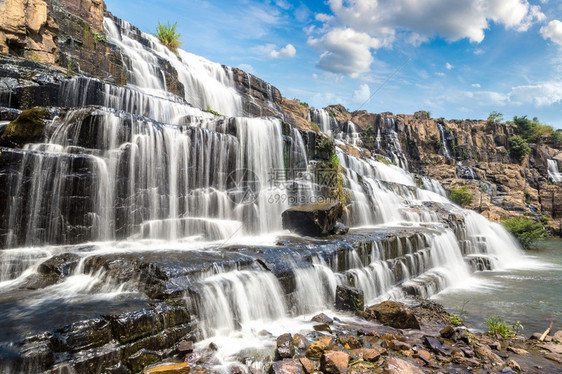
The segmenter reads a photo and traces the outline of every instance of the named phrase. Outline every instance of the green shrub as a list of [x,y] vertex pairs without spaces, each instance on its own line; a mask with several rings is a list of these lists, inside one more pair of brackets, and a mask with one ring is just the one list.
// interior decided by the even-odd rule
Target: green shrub
[[527,155],[531,152],[531,148],[528,146],[526,141],[520,136],[514,136],[509,138],[509,142],[510,150],[511,155],[519,161],[520,161]]
[[502,225],[514,235],[525,249],[529,249],[534,243],[548,236],[548,234],[544,227],[541,223],[537,223],[528,218],[520,217],[522,218],[514,218],[503,220]]
[[179,48],[182,43],[180,39],[181,34],[176,31],[177,23],[171,24],[170,23],[162,24],[159,21],[156,31],[156,36],[162,44],[175,53],[178,47]]
[[459,205],[463,207],[465,207],[471,204],[474,198],[474,195],[468,191],[468,187],[467,186],[464,186],[460,187],[452,187],[450,191],[450,198],[454,203]]
[[522,138],[528,142],[535,143],[540,143],[543,139],[551,136],[553,129],[551,126],[541,124],[536,117],[530,120],[525,116],[520,117],[514,116],[513,124],[516,128],[518,133]]
[[314,132],[319,133],[320,131],[319,125],[312,121],[310,121],[310,124]]
[[487,119],[488,122],[493,123],[501,123],[503,120],[503,114],[499,112],[495,111],[494,111],[490,113]]
[[485,319],[489,328],[488,333],[492,335],[499,335],[505,339],[509,339],[515,337],[518,331],[523,330],[523,325],[518,321],[511,326],[504,322],[501,317],[496,316]]
[[207,107],[207,109],[205,111],[212,114],[216,116],[221,116],[221,114],[214,110],[209,107]]

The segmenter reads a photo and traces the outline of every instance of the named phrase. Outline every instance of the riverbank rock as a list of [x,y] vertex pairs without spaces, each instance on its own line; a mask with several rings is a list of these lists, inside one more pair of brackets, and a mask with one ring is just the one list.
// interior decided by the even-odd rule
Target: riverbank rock
[[386,359],[384,366],[384,371],[382,371],[386,374],[423,374],[423,371],[414,364],[402,359],[395,357],[390,357]]
[[303,374],[304,372],[303,367],[299,360],[293,359],[283,359],[282,361],[278,361],[273,363],[269,371],[270,374]]
[[331,349],[333,345],[333,339],[329,336],[324,336],[312,343],[305,353],[308,358],[313,358],[317,359],[321,358],[324,351]]
[[342,204],[336,200],[330,200],[325,202],[293,207],[287,210],[282,213],[282,220],[283,228],[304,236],[325,236],[333,233],[338,219],[342,214],[343,210]]
[[355,312],[356,311],[362,311],[364,308],[364,292],[357,288],[345,286],[338,285],[336,289],[336,298],[335,303],[336,309]]
[[336,351],[327,351],[322,355],[321,362],[321,369],[323,373],[334,374],[342,374],[347,372],[347,368],[349,363],[349,355],[344,352]]
[[401,329],[420,329],[420,325],[418,320],[411,310],[403,303],[392,301],[386,301],[379,304],[374,305],[368,308],[366,312],[370,319],[376,319],[382,323],[389,326]]
[[145,369],[142,374],[186,374],[190,372],[190,367],[188,363],[182,362],[184,363],[170,363],[158,364]]

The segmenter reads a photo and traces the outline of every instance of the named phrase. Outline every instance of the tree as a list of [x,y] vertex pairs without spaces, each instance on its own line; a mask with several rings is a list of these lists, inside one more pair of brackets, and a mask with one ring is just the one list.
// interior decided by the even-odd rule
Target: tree
[[533,244],[542,239],[546,238],[548,234],[543,225],[539,222],[534,222],[533,220],[523,217],[519,218],[513,218],[504,220],[502,223],[506,229],[514,235],[525,249],[529,249]]
[[180,39],[181,34],[176,31],[177,23],[171,24],[170,23],[162,24],[159,21],[156,31],[156,36],[162,44],[175,53],[182,43]]
[[454,203],[459,205],[463,207],[465,207],[471,204],[474,198],[474,195],[468,191],[468,187],[467,186],[464,186],[460,187],[452,187],[450,191],[450,198]]
[[514,136],[510,138],[509,137],[510,154],[520,162],[523,158],[531,152],[531,148],[528,146],[526,141],[520,136]]
[[495,123],[497,124],[502,122],[503,120],[503,114],[501,113],[496,111],[492,111],[489,115],[487,121],[491,123]]

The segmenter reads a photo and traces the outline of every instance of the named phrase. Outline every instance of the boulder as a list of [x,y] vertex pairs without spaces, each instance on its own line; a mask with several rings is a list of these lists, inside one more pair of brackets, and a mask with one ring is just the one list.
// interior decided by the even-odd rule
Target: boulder
[[336,296],[335,303],[336,309],[346,311],[350,311],[354,312],[358,310],[364,310],[364,292],[360,289],[347,286],[338,285],[336,289]]
[[381,347],[375,347],[370,349],[368,348],[363,348],[355,349],[351,350],[350,355],[353,361],[361,360],[373,362],[377,361],[381,355],[386,354],[386,349]]
[[6,145],[12,147],[20,148],[25,144],[40,141],[44,138],[46,111],[44,108],[33,108],[25,110],[13,121],[7,126],[2,135],[0,144]]
[[385,374],[423,374],[423,371],[414,364],[405,360],[395,357],[388,357],[385,362],[383,369]]
[[325,236],[333,233],[337,220],[341,215],[343,211],[342,204],[336,200],[329,200],[329,201],[293,207],[287,210],[282,213],[282,220],[283,228],[304,236]]
[[372,306],[367,309],[367,312],[370,318],[375,319],[386,325],[396,328],[403,329],[420,329],[420,325],[417,318],[410,309],[405,304],[393,301],[385,301],[383,302]]
[[303,367],[299,360],[295,359],[285,359],[281,361],[274,362],[270,368],[269,373],[272,374],[303,374],[304,372]]
[[147,368],[143,370],[143,374],[186,374],[190,372],[190,365],[185,362],[180,363],[166,363],[154,365]]
[[333,319],[323,313],[319,313],[321,314],[316,315],[313,317],[312,317],[311,321],[320,323],[331,324],[333,323]]
[[342,374],[347,372],[347,368],[349,363],[349,356],[347,353],[339,351],[325,351],[321,358],[321,370],[323,373],[334,374]]
[[312,343],[306,352],[306,357],[310,358],[314,358],[318,359],[322,357],[323,352],[330,349],[333,345],[332,338],[328,336],[324,336]]
[[310,345],[310,343],[306,337],[301,334],[295,333],[292,338],[292,345],[298,349],[307,349]]
[[277,342],[277,352],[280,358],[291,358],[294,354],[295,352],[291,334],[287,333],[286,334],[280,335],[277,339],[276,344]]
[[558,330],[553,336],[554,341],[559,342],[557,343],[562,343],[562,330]]
[[306,374],[311,374],[316,371],[316,367],[315,363],[311,360],[305,357],[301,357],[303,358],[299,358],[299,360],[302,365]]

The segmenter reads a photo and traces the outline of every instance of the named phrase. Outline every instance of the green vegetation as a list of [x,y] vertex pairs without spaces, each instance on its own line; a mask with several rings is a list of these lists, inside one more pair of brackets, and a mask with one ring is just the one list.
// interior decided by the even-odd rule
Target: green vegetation
[[171,24],[170,23],[162,24],[159,21],[156,31],[156,36],[162,44],[175,53],[182,43],[180,39],[181,34],[176,31],[177,23]]
[[492,317],[486,319],[487,324],[489,329],[488,333],[492,335],[499,335],[505,339],[509,339],[515,337],[519,331],[524,329],[523,325],[518,321],[511,326],[504,322],[501,317],[496,316]]
[[450,198],[454,203],[459,205],[463,207],[465,207],[471,204],[474,198],[474,195],[468,191],[468,186],[463,186],[461,187],[452,187],[450,190]]
[[375,158],[378,161],[383,163],[387,165],[392,165],[397,166],[396,162],[391,161],[388,159],[380,155],[376,155]]
[[207,107],[205,111],[212,114],[216,116],[221,116],[221,114],[214,110],[209,107]]
[[320,131],[319,125],[312,121],[310,121],[310,124],[312,128],[315,133],[319,133]]
[[492,111],[489,115],[487,119],[488,122],[491,123],[499,124],[500,123],[503,121],[503,114],[499,112],[495,111]]
[[527,155],[531,152],[531,148],[529,147],[527,143],[522,137],[517,135],[512,137],[508,140],[510,148],[510,154],[519,161],[520,161]]
[[503,226],[514,235],[525,249],[532,248],[533,244],[542,239],[546,238],[548,234],[542,223],[538,223],[528,218],[522,217],[520,218],[513,218],[507,219],[502,222]]
[[316,169],[318,180],[319,183],[325,185],[327,189],[326,194],[329,197],[339,200],[344,206],[347,205],[350,199],[349,192],[345,190],[344,173],[344,168],[341,166],[339,158],[337,156],[334,144],[333,139],[326,136],[321,135],[317,137],[315,151],[315,158],[319,159]]
[[463,318],[465,317],[467,313],[465,309],[467,304],[468,304],[469,300],[464,300],[462,306],[457,308],[458,309],[457,313],[451,313],[449,319],[450,317],[450,323],[454,326],[461,326],[463,323]]
[[107,42],[107,40],[104,34],[103,33],[99,33],[94,30],[91,30],[91,33],[93,38],[96,42],[100,42],[106,44]]
[[44,135],[45,125],[46,127],[44,120],[47,116],[45,108],[39,108],[38,107],[25,110],[13,121],[8,124],[0,138],[1,142],[16,147],[21,147],[25,144],[39,139]]
[[526,141],[532,143],[541,143],[549,138],[552,134],[554,130],[551,126],[541,124],[536,117],[530,120],[525,116],[519,117],[515,116],[512,122],[513,126],[517,128],[517,133]]
[[330,110],[329,113],[330,117],[332,118],[336,118],[336,114],[334,110]]

